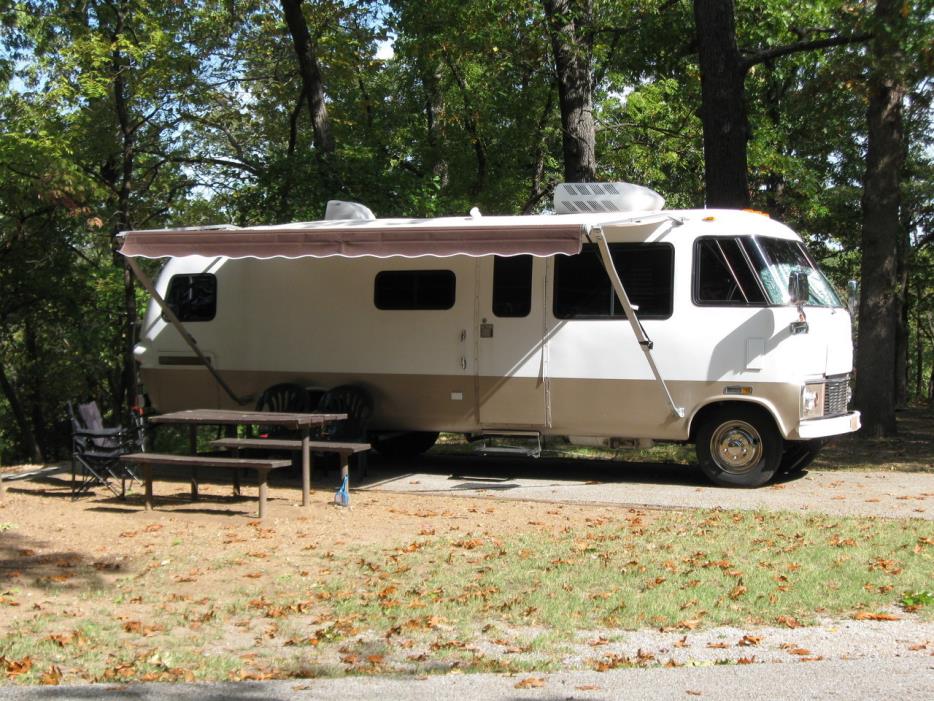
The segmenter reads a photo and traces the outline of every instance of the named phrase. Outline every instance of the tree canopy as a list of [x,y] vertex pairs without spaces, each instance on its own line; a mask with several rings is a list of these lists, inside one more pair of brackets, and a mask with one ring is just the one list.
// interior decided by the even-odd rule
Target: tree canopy
[[878,153],[872,114],[882,85],[900,112],[901,139],[883,147],[900,150],[884,187],[895,190],[882,236],[893,254],[891,276],[867,289],[867,308],[891,295],[891,347],[877,363],[891,364],[894,403],[932,398],[934,391],[934,237],[934,155],[931,102],[934,55],[929,3],[919,0],[867,3],[822,0],[804,5],[783,0],[476,0],[279,0],[83,0],[6,0],[0,8],[0,460],[54,456],[65,445],[64,401],[93,396],[115,413],[137,400],[132,350],[142,295],[113,249],[113,235],[126,228],[223,222],[262,223],[321,218],[327,199],[361,200],[381,216],[424,216],[465,213],[475,205],[485,213],[514,214],[546,210],[554,184],[568,179],[633,181],[659,190],[675,208],[723,204],[763,209],[800,231],[839,287],[860,274],[865,231],[879,234],[879,225],[864,222],[864,210],[875,201],[871,154]]

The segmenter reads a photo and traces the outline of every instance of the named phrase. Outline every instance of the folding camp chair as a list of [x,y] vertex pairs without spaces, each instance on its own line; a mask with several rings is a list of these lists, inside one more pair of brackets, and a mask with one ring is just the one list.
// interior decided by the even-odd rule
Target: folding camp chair
[[[133,417],[136,424],[133,428],[115,427],[105,429],[97,403],[92,401],[85,404],[77,404],[77,413],[69,401],[68,408],[73,430],[72,473],[72,496],[76,497],[89,491],[93,486],[100,485],[105,486],[117,496],[125,497],[127,480],[140,481],[132,469],[121,462],[120,458],[123,454],[141,451],[143,446],[141,417]],[[121,484],[120,490],[113,484],[117,479]]]

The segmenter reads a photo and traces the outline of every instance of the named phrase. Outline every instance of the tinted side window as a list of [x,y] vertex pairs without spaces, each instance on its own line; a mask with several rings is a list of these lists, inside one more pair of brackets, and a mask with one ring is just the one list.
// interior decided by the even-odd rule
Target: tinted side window
[[377,308],[384,310],[439,310],[450,309],[454,304],[455,298],[456,276],[451,270],[411,270],[409,271],[382,271],[376,275],[374,290],[374,301]]
[[212,320],[216,313],[217,291],[216,277],[212,274],[195,274],[193,275],[175,275],[170,279],[165,299],[166,303],[181,322],[199,322]]
[[529,314],[531,307],[531,295],[533,259],[531,255],[524,255],[511,257],[494,257],[493,276],[492,311],[496,317],[524,317]]
[[[553,311],[556,318],[623,318],[624,314],[602,263],[599,251],[594,244],[586,244],[580,254],[573,256],[556,256]],[[618,244],[610,244],[610,251],[616,268],[632,304],[638,308],[638,316],[643,319],[666,318],[671,315],[673,292],[673,247],[666,244]]]
[[742,250],[740,241],[734,238],[709,238],[700,240],[695,244],[694,301],[699,304],[728,305],[766,305],[766,300],[764,294],[755,274]]

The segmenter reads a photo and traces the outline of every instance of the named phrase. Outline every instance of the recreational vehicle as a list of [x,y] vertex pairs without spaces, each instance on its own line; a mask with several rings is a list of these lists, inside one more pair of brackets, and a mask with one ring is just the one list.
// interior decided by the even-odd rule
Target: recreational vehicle
[[[554,214],[529,216],[480,216],[422,219],[376,219],[364,206],[331,202],[326,220],[275,226],[220,226],[124,232],[121,251],[152,296],[135,350],[146,392],[155,411],[251,406],[266,389],[283,384],[322,389],[351,384],[366,392],[375,408],[368,427],[377,449],[397,452],[426,450],[441,431],[480,435],[562,436],[581,444],[656,440],[694,442],[701,468],[717,484],[758,487],[778,472],[799,470],[812,459],[824,438],[858,430],[859,414],[848,409],[852,352],[850,314],[795,232],[761,213],[732,210],[663,210],[661,198],[645,188],[620,183],[558,186]],[[137,258],[168,259],[152,283]]]

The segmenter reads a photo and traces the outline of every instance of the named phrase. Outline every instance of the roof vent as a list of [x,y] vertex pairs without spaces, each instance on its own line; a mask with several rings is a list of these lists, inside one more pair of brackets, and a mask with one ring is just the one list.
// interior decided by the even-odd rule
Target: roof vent
[[335,200],[329,200],[326,205],[325,220],[374,220],[375,216],[369,208],[359,203]]
[[561,183],[556,186],[554,194],[554,207],[557,214],[595,213],[646,211],[660,210],[664,205],[664,198],[656,192],[647,187],[623,182],[614,183]]

